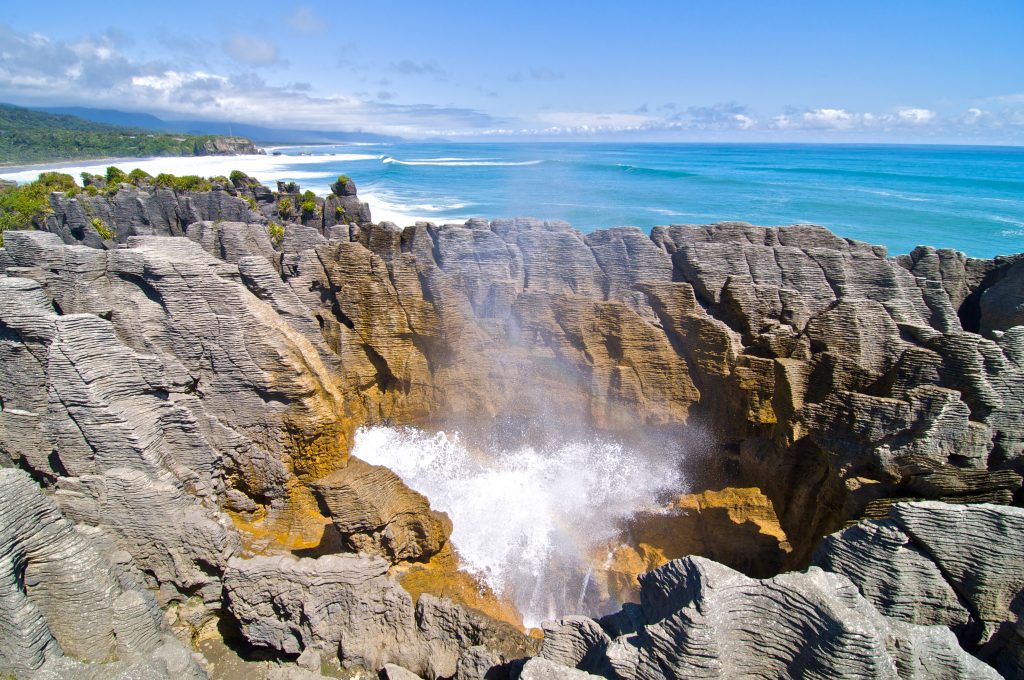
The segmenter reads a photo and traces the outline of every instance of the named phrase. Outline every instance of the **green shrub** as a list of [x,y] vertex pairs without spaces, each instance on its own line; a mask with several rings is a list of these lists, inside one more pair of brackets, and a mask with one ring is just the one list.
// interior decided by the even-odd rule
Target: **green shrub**
[[347,183],[351,181],[351,178],[346,175],[342,174],[338,176],[337,181],[340,183]]
[[121,170],[114,166],[109,166],[106,171],[106,193],[111,194],[115,194],[120,187],[120,184],[124,182],[129,182],[128,176]]
[[344,207],[340,206],[336,206],[334,210],[335,215],[337,218],[341,218],[345,213]]
[[279,246],[283,240],[285,233],[284,227],[275,222],[269,222],[267,229],[271,240],[275,246]]
[[127,176],[130,183],[136,186],[140,186],[142,184],[150,183],[153,181],[153,177],[148,173],[139,168],[136,168],[129,172]]
[[115,166],[109,166],[106,170],[105,176],[108,183],[115,183],[126,182],[128,181],[127,176],[124,172]]
[[314,193],[310,190],[306,190],[302,195],[303,201],[315,201],[316,197]]
[[310,216],[316,214],[317,210],[317,204],[315,200],[304,200],[301,204],[300,208],[303,215],[306,216]]
[[160,173],[155,179],[155,184],[160,187],[169,188],[178,191],[209,191],[213,188],[210,180],[194,175],[189,175],[178,177],[174,175],[165,173]]
[[102,239],[107,240],[113,240],[116,236],[116,230],[110,227],[99,217],[93,217],[90,223]]
[[44,220],[47,215],[53,213],[48,199],[51,192],[58,191],[63,192],[69,196],[73,196],[78,193],[79,189],[72,176],[57,172],[46,172],[40,174],[36,181],[21,185],[0,189],[0,248],[3,244],[2,231],[17,229],[31,229]]
[[234,183],[240,182],[249,178],[247,174],[239,170],[232,170],[229,176],[230,180]]
[[243,196],[244,199],[248,204],[251,210],[258,213],[258,206],[256,200],[251,196]]
[[292,208],[292,202],[289,198],[284,198],[279,201],[278,207],[278,211],[280,216],[285,217],[291,214]]
[[289,181],[285,186],[286,191],[289,193],[294,193],[298,191],[299,187],[297,183],[293,181]]

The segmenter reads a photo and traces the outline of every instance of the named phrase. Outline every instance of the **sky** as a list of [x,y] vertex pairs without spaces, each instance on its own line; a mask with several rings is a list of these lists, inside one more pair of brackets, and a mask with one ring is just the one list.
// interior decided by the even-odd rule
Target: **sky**
[[0,101],[22,105],[87,106],[153,113],[165,119],[230,120],[284,128],[369,131],[413,138],[447,137],[467,140],[566,139],[663,141],[874,142],[1023,144],[1024,135],[1024,0],[815,2],[710,0],[636,1],[403,2],[262,2],[87,3],[77,2],[8,2],[0,16]]

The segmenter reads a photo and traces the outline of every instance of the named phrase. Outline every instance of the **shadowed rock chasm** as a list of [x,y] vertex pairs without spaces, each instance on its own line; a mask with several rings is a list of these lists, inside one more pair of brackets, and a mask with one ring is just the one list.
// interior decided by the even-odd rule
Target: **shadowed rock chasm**
[[[1020,509],[1024,453],[1024,256],[979,260],[925,246],[898,257],[816,226],[758,227],[743,223],[610,229],[583,235],[564,223],[522,218],[449,225],[373,223],[351,180],[342,177],[310,213],[288,214],[300,190],[281,184],[275,193],[241,174],[205,193],[123,185],[115,193],[51,197],[51,211],[34,231],[5,231],[0,265],[0,672],[23,677],[198,677],[318,678],[367,670],[382,677],[481,678],[988,677],[1024,677],[1024,510]],[[472,432],[481,448],[497,432],[517,431],[525,439],[592,431],[683,455],[688,486],[622,526],[622,544],[608,557],[607,587],[629,603],[603,619],[574,615],[544,623],[543,640],[520,629],[514,611],[456,568],[451,520],[389,470],[349,456],[357,427],[376,423]],[[94,216],[113,228],[108,240],[90,226]],[[685,452],[696,431],[706,445]],[[283,235],[268,226],[284,217]]]

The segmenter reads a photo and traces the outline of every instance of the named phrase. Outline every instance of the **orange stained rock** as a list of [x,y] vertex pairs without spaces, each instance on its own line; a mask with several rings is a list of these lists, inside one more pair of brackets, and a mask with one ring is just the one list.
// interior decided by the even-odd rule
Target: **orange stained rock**
[[771,500],[755,487],[727,488],[677,496],[662,511],[641,513],[633,518],[619,545],[611,546],[608,558],[603,561],[610,595],[622,601],[636,601],[638,594],[637,576],[675,559],[690,555],[700,555],[720,562],[754,576],[770,576],[780,568],[783,555],[791,551],[791,546],[780,524]]
[[498,598],[490,588],[468,573],[459,569],[458,557],[449,543],[427,563],[402,565],[395,568],[401,584],[412,596],[415,602],[423,592],[447,598],[458,604],[475,609],[494,619],[511,624],[524,631],[522,616],[511,602]]
[[237,529],[241,532],[243,554],[253,555],[312,549],[319,546],[323,537],[325,525],[331,521],[321,514],[316,501],[308,487],[297,480],[293,480],[287,484],[287,501],[279,507],[260,506],[257,511],[249,515],[227,511]]

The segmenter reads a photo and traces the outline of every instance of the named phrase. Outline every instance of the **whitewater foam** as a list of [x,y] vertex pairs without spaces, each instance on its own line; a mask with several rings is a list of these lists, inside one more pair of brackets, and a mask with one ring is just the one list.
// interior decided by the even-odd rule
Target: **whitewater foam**
[[684,483],[678,458],[661,451],[656,454],[631,449],[619,442],[596,438],[555,443],[540,447],[512,443],[503,448],[481,451],[465,446],[458,433],[429,433],[413,428],[371,427],[358,430],[352,454],[368,462],[389,467],[411,487],[429,497],[432,507],[448,513],[454,524],[452,539],[463,568],[485,581],[499,596],[511,599],[531,627],[546,619],[575,612],[599,616],[619,606],[604,594],[593,592],[593,555],[615,539],[623,522],[639,510],[653,510],[660,493],[680,490]]
[[483,159],[443,158],[411,160],[401,160],[390,157],[383,157],[382,162],[386,164],[394,164],[410,166],[444,166],[455,167],[478,166],[526,166],[535,165],[545,162],[541,160],[517,161],[499,161]]
[[333,168],[329,171],[296,170],[294,166],[317,165],[381,160],[382,156],[378,154],[339,153],[308,156],[258,154],[231,156],[165,157],[134,159],[108,159],[70,164],[42,165],[0,173],[0,178],[23,182],[34,181],[41,172],[53,169],[77,177],[83,172],[94,174],[104,174],[107,167],[114,165],[126,171],[139,168],[153,175],[168,173],[177,175],[226,176],[233,170],[241,170],[263,183],[272,183],[279,179],[311,179],[336,177],[338,173]]

